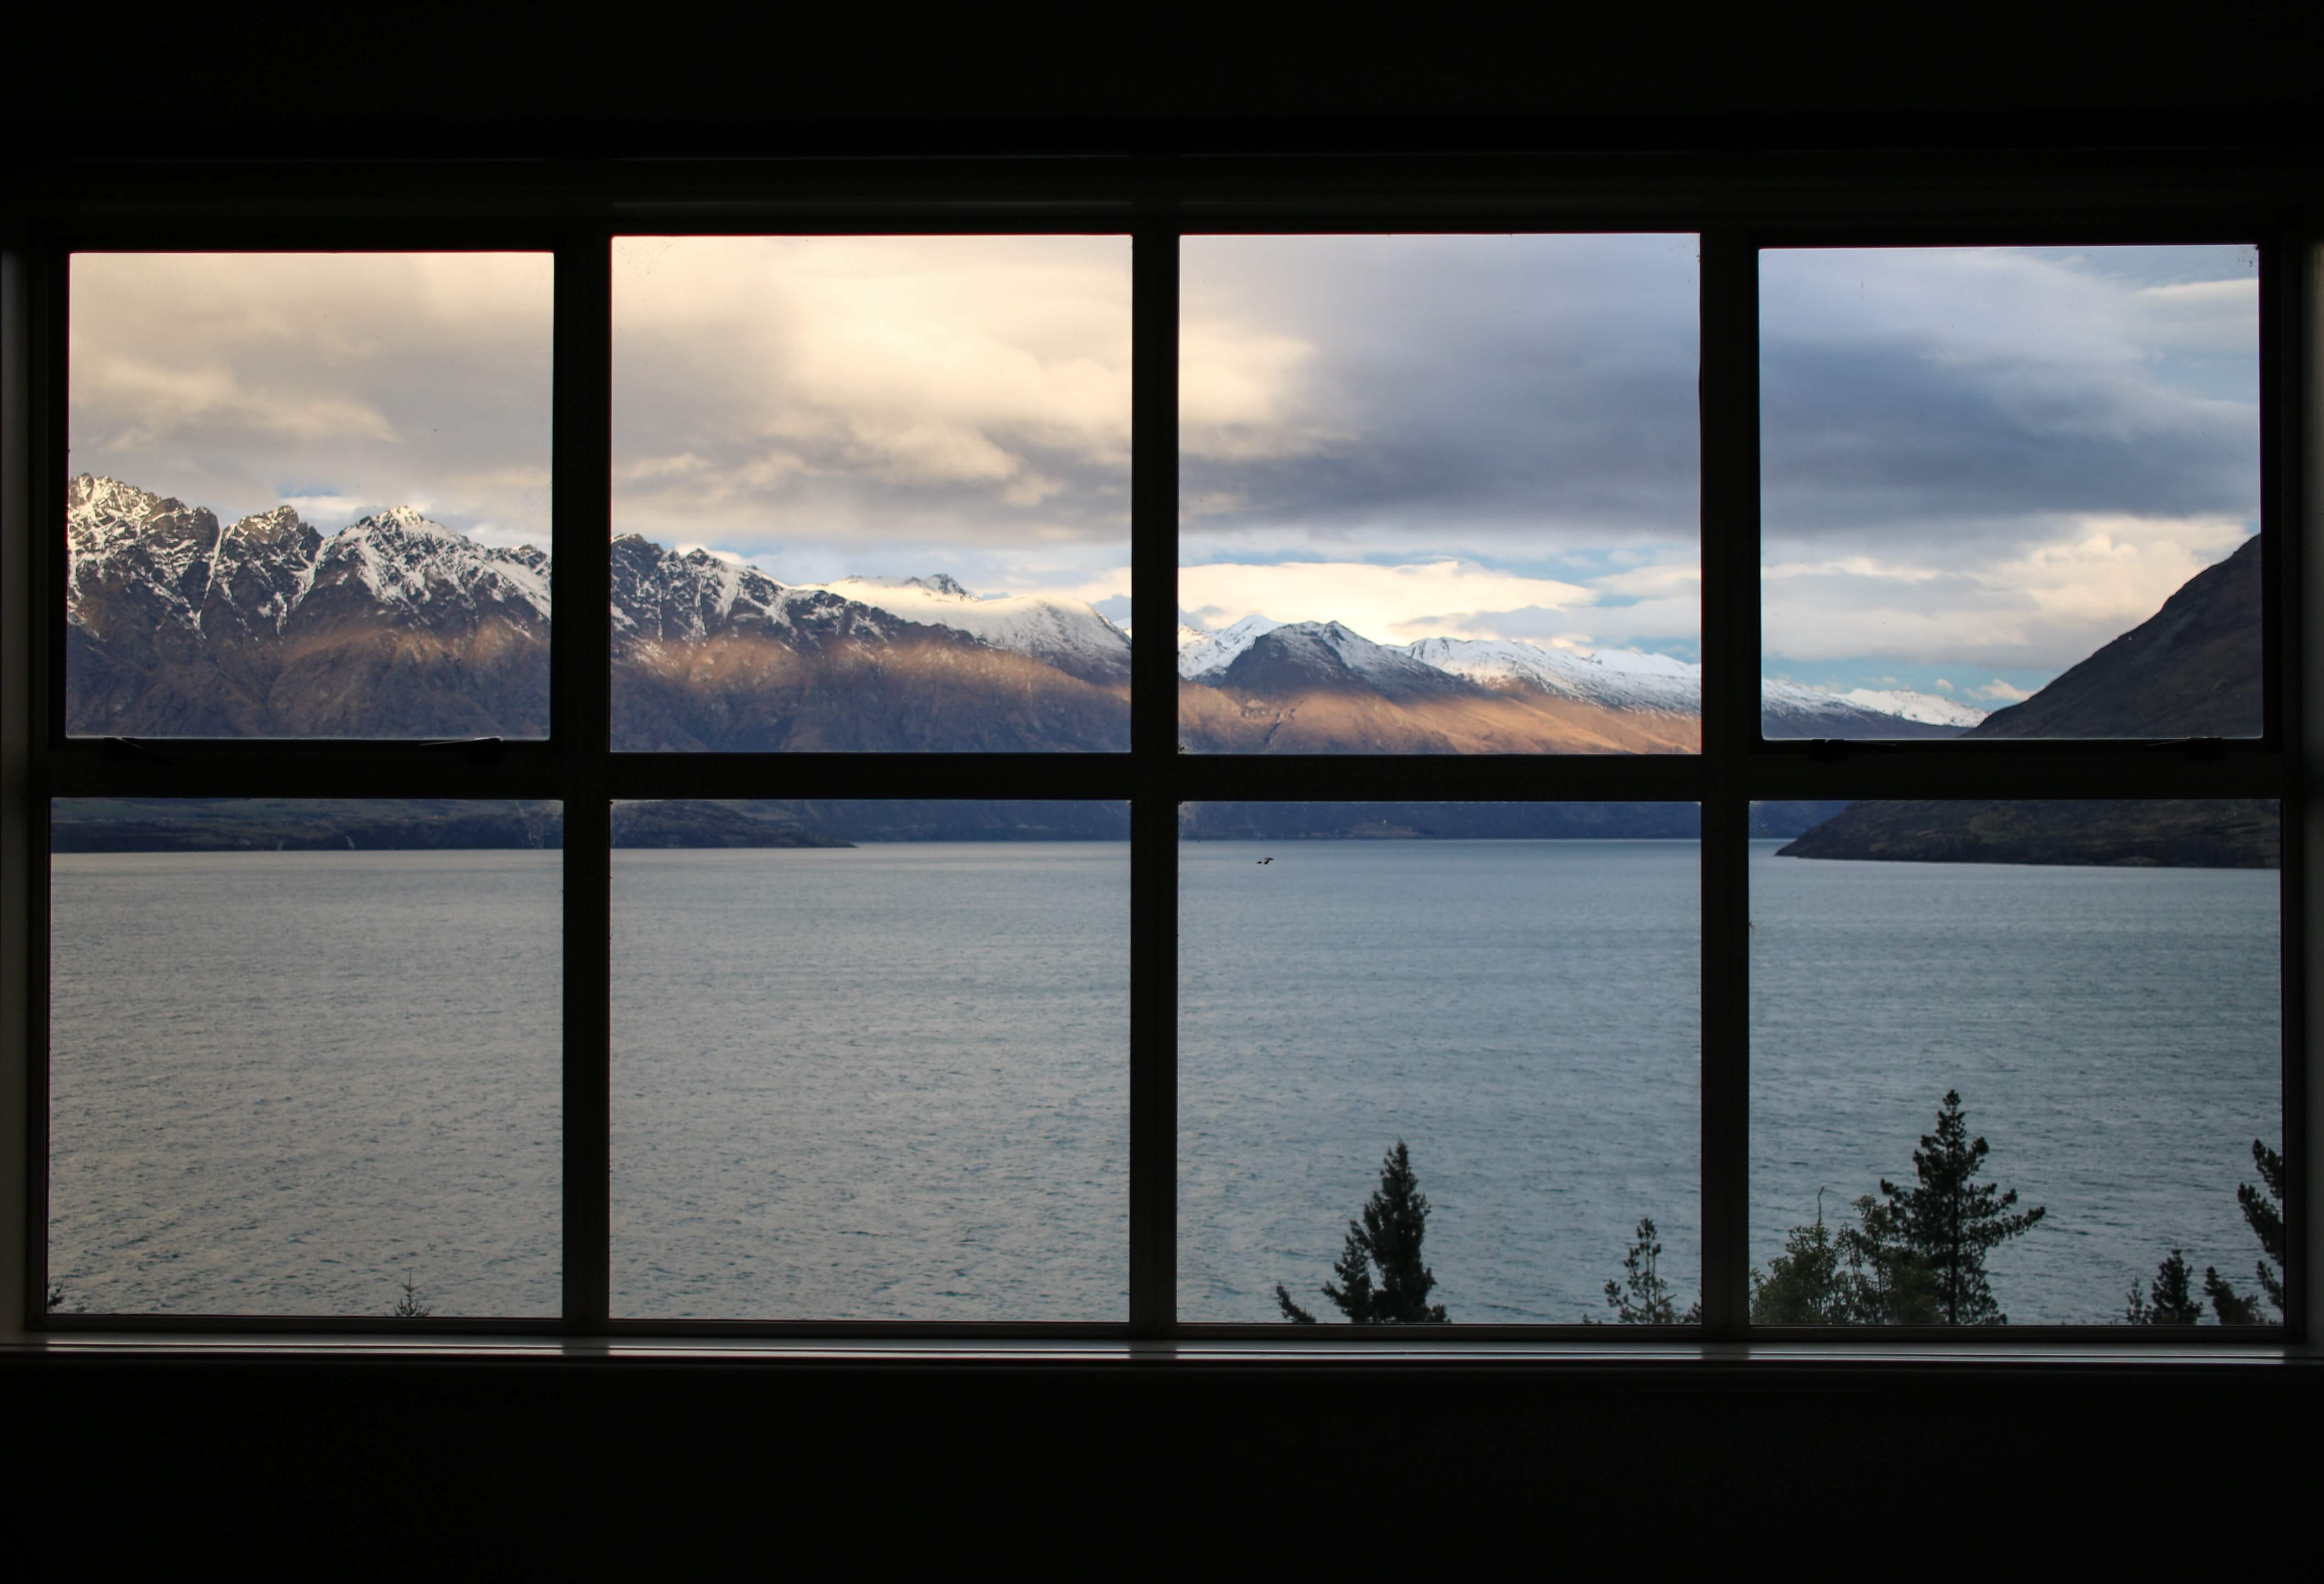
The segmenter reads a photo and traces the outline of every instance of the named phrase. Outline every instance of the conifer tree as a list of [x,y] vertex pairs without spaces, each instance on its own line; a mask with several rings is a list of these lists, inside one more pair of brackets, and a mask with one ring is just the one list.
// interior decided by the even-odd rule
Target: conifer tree
[[[2246,1183],[2238,1185],[2237,1200],[2245,1218],[2261,1242],[2264,1257],[2255,1267],[2259,1285],[2281,1320],[2286,1313],[2282,1275],[2286,1235],[2282,1208],[2285,1195],[2285,1174],[2282,1155],[2255,1138],[2252,1153],[2264,1187],[2257,1190]],[[2213,1268],[2207,1268],[2204,1288],[2222,1325],[2263,1324],[2256,1299],[2243,1297]]]
[[1636,1229],[1635,1239],[1623,1262],[1626,1275],[1621,1283],[1609,1280],[1604,1288],[1606,1301],[1621,1323],[1693,1324],[1702,1322],[1700,1301],[1690,1307],[1683,1316],[1679,1313],[1668,1283],[1658,1275],[1658,1261],[1662,1249],[1652,1218],[1642,1218]]
[[2029,1230],[2045,1216],[2043,1207],[2010,1214],[2017,1198],[2015,1190],[1972,1181],[1990,1151],[1986,1139],[1969,1137],[1957,1091],[1947,1091],[1934,1135],[1923,1135],[1913,1157],[1920,1184],[1904,1190],[1883,1179],[1879,1185],[1894,1216],[1897,1238],[1933,1281],[1938,1320],[1948,1324],[2006,1323],[2006,1317],[1992,1297],[1983,1267],[1987,1251]]
[[[1351,1322],[1379,1324],[1446,1321],[1446,1306],[1425,1301],[1436,1280],[1421,1258],[1429,1200],[1418,1191],[1405,1141],[1399,1140],[1382,1161],[1380,1185],[1363,1207],[1360,1222],[1351,1220],[1342,1255],[1333,1266],[1338,1283],[1325,1282],[1321,1290]],[[1284,1319],[1299,1323],[1317,1323],[1315,1315],[1297,1305],[1279,1283],[1275,1290]]]
[[2194,1292],[2190,1270],[2181,1249],[2174,1247],[2157,1266],[2150,1299],[2135,1278],[2129,1290],[2125,1318],[2127,1323],[2165,1326],[2194,1325],[2200,1322],[2203,1302]]
[[1817,1219],[1813,1226],[1794,1227],[1787,1237],[1784,1253],[1770,1262],[1766,1272],[1752,1271],[1752,1321],[1761,1324],[1928,1324],[1938,1320],[1933,1283],[1928,1272],[1899,1238],[1894,1211],[1869,1194],[1853,1202],[1858,1223],[1831,1234],[1821,1217],[1820,1190]]

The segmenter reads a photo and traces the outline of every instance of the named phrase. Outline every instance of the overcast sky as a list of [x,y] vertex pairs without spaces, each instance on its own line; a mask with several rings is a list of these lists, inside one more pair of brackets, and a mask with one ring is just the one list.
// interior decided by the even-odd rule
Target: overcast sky
[[[1336,618],[1384,643],[1443,634],[1697,653],[1697,245],[1692,236],[1188,237],[1183,255],[1180,607],[1199,623]],[[2257,527],[2256,266],[2250,249],[2228,247],[1771,252],[1762,262],[1766,669],[1842,688],[1894,681],[1991,705],[2031,690],[2137,621]],[[1108,238],[634,238],[615,245],[614,527],[752,561],[785,581],[947,571],[981,592],[1069,592],[1128,623],[1130,245]],[[110,255],[74,261],[72,462],[236,517],[289,501],[326,531],[399,503],[494,543],[548,542],[551,270],[547,255]]]
[[388,505],[413,505],[441,523],[496,544],[549,543],[553,269],[549,255],[76,255],[71,271],[69,448],[72,471],[102,474],[215,511],[226,523],[288,502],[327,533]]

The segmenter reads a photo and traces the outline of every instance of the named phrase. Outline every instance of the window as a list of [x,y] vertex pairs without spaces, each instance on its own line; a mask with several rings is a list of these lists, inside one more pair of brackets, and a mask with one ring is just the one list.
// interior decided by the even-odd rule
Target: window
[[[1453,1233],[1441,1202],[1431,1250],[1495,1267],[1454,1321],[1461,1336],[1579,1342],[1583,1319],[1610,1318],[1597,1289],[1655,1218],[1664,1277],[1702,1326],[1667,1313],[1669,1326],[1586,1334],[1594,1347],[1641,1337],[1794,1338],[1829,1316],[1754,1315],[1753,1266],[1871,1187],[1800,1143],[1822,1118],[1815,1087],[1856,1081],[1839,1060],[1784,1079],[1763,1055],[1782,1018],[1896,1048],[1898,1024],[1951,1015],[1953,1004],[1808,1005],[1834,939],[1915,949],[1903,924],[1971,920],[2000,894],[1885,895],[1836,919],[1822,899],[1783,894],[1806,866],[1766,875],[1772,814],[1848,803],[1860,822],[1906,805],[2053,811],[2077,802],[2064,823],[2025,815],[2035,845],[2098,838],[2126,805],[2218,812],[2178,832],[2202,842],[2264,841],[2251,810],[2280,811],[2282,868],[2170,888],[2121,885],[2059,905],[2054,896],[2012,916],[2040,931],[2043,907],[2077,929],[2181,931],[2162,949],[2179,970],[2221,952],[2219,972],[2182,973],[2164,1014],[2233,1024],[2232,1080],[2203,1098],[2212,1144],[2250,1127],[2303,1180],[2301,973],[2263,969],[2300,940],[2308,857],[2294,831],[2299,551],[2289,527],[2307,464],[2287,390],[2310,349],[2295,341],[2297,282],[2311,240],[2236,199],[2090,199],[2046,189],[2040,209],[1945,209],[1933,183],[1912,225],[1872,229],[1872,188],[1814,201],[1748,186],[1711,203],[1542,167],[1521,198],[1471,202],[1459,161],[1396,176],[1385,166],[1331,210],[1302,206],[1312,166],[1239,199],[1218,173],[1178,172],[1159,197],[1116,173],[1037,162],[1029,177],[973,162],[960,176],[964,200],[936,202],[860,171],[863,209],[815,208],[806,179],[752,166],[715,178],[706,205],[646,169],[624,177],[620,212],[575,204],[550,221],[477,221],[401,193],[424,218],[381,252],[376,228],[285,208],[246,226],[198,222],[167,239],[252,277],[326,259],[494,273],[485,320],[501,339],[453,330],[405,337],[423,357],[509,356],[524,372],[502,386],[464,372],[447,413],[474,471],[456,521],[392,527],[477,563],[439,586],[502,612],[583,612],[547,641],[545,618],[463,628],[474,651],[369,640],[364,673],[460,698],[427,679],[499,676],[508,656],[538,672],[530,715],[384,710],[262,717],[94,707],[76,689],[96,628],[66,608],[69,516],[97,492],[82,464],[85,381],[100,356],[115,401],[103,431],[162,460],[197,456],[198,440],[139,418],[202,401],[240,403],[241,422],[298,426],[332,413],[374,449],[327,459],[290,449],[246,469],[253,493],[197,501],[195,486],[133,478],[219,528],[299,500],[346,505],[339,526],[376,519],[418,485],[355,481],[346,458],[389,455],[435,398],[412,385],[369,397],[346,380],[262,392],[189,383],[191,363],[164,364],[158,309],[141,328],[102,294],[154,255],[160,218],[61,196],[11,245],[11,338],[29,344],[20,422],[28,459],[13,477],[4,568],[25,776],[11,783],[7,851],[23,879],[23,915],[9,922],[16,991],[34,1033],[28,1254],[42,1284],[61,1280],[63,1305],[27,1316],[35,1329],[376,1329],[389,1304],[311,1282],[312,1303],[233,1307],[233,1255],[202,1296],[149,1302],[97,1264],[60,1259],[58,1228],[102,1212],[124,1182],[95,1122],[134,1127],[135,1056],[89,1033],[174,1014],[107,996],[97,943],[169,929],[167,865],[89,851],[93,830],[183,817],[240,822],[287,860],[318,832],[375,818],[415,851],[460,820],[502,820],[520,861],[386,866],[473,885],[494,912],[475,940],[522,960],[523,993],[496,1005],[475,985],[494,959],[459,938],[413,929],[393,951],[419,1039],[489,1015],[516,1032],[495,1086],[521,1090],[516,1109],[495,1116],[470,1069],[402,1075],[381,1112],[444,1103],[476,1129],[521,1132],[472,1202],[526,1222],[527,1236],[462,1241],[441,1225],[381,1267],[405,1311],[398,1324],[641,1336],[687,1332],[1074,1336],[1097,1340],[1294,1336],[1269,1312],[1274,1280],[1314,1287],[1382,1151],[1407,1137],[1424,1189],[1498,1179],[1522,1209]],[[1818,384],[1829,365],[1791,354],[1854,276],[1831,273],[1844,249],[1868,283],[1880,267],[1996,256],[2045,281],[2082,282],[2091,249],[2227,249],[2255,325],[2247,369],[2207,340],[2215,326],[2150,314],[2160,389],[2218,421],[2218,457],[2242,493],[2190,489],[2146,515],[2196,524],[2167,546],[2129,537],[2151,562],[2198,544],[2228,558],[2255,532],[2240,644],[2258,709],[2218,729],[2060,727],[1967,737],[1822,724],[1796,735],[1762,716],[1768,659],[1812,625],[1761,569],[1801,496],[1796,462],[1819,437],[1853,445],[1831,415],[1865,409],[1865,387]],[[1323,280],[1341,256],[1384,276],[1467,266],[1462,246],[1495,243],[1496,272],[1585,255],[1594,279],[1624,289],[1570,316],[1606,332],[1574,367],[1599,374],[1626,343],[1653,339],[1643,387],[1609,379],[1543,431],[1554,478],[1512,465],[1483,503],[1416,508],[1453,551],[1454,573],[1502,586],[1446,603],[1454,630],[1422,633],[1407,609],[1373,639],[1615,644],[1692,688],[1692,727],[1591,751],[1530,741],[1414,753],[1408,743],[1333,738],[1282,754],[1243,752],[1253,689],[1206,708],[1214,736],[1190,743],[1181,685],[1221,690],[1159,635],[1195,616],[1204,644],[1241,620],[1329,621],[1242,595],[1186,597],[1181,562],[1223,588],[1219,568],[1258,567],[1294,473],[1235,414],[1286,368],[1342,355],[1314,321],[1324,310],[1281,276],[1268,321],[1222,284],[1252,257]],[[1478,829],[1495,808],[1539,822],[1613,809],[1689,824],[1643,861],[1645,879],[1561,874],[1586,920],[1670,914],[1646,950],[1667,984],[1625,1009],[1586,955],[1508,990],[1519,1024],[1569,1014],[1581,1033],[1648,1040],[1652,1072],[1594,1070],[1577,1043],[1581,1100],[1546,1111],[1540,1075],[1522,1061],[1453,1094],[1425,1070],[1416,987],[1314,955],[1319,926],[1370,897],[1425,892],[1433,959],[1458,963],[1476,910],[1540,894],[1489,851],[1422,878],[1353,875],[1453,849],[1347,843],[1343,873],[1182,838],[1209,817],[1263,834],[1283,811],[1451,810],[1446,829]],[[1350,985],[1368,980],[1395,1015],[1368,1019],[1409,1055],[1354,1076],[1373,1093],[1267,1080],[1254,1043],[1276,1040],[1231,1005],[1238,994],[1325,1000],[1360,1018]],[[834,670],[776,675],[770,652],[659,653],[650,694],[616,662],[639,645],[645,618],[724,620],[804,588],[830,626]],[[337,938],[263,900],[202,984],[213,1021],[272,953],[299,954],[320,1007],[352,1005],[325,972]],[[992,829],[993,809],[1069,839],[964,853],[844,883],[822,843]],[[1586,544],[1561,564],[1459,562],[1484,535],[1521,542],[1527,490],[1555,496],[1558,514],[1647,524],[1636,544]],[[1278,403],[1311,456],[1292,458],[1317,499],[1386,463],[1355,407]],[[851,1087],[818,1088],[765,1051],[811,1021],[798,1008],[890,1051],[872,1052]],[[947,1009],[1000,1043],[954,1038],[955,1087],[880,1067],[908,1033],[930,1037],[927,1007],[881,1006],[883,995],[954,998]],[[1540,1150],[1591,1157],[1609,1215],[1594,1243],[1538,1209]],[[1325,565],[1315,547],[1342,533],[1342,589],[1420,552],[1379,528],[1359,501],[1280,560]],[[2199,1225],[2138,1226],[2119,1245],[2151,1280],[2167,1251],[2199,1236],[2228,1246],[2186,1250],[2239,1276],[2252,1253],[2216,1204]],[[1994,1133],[1991,1174],[2010,1181],[2022,1159],[1993,1117],[2055,1104],[2058,1088],[1960,1081],[1970,1128]],[[2011,1308],[2012,1338],[2083,1336],[2105,1292],[2097,1264],[2078,1272],[2071,1302],[2052,1288]],[[1882,1088],[1883,1125],[1896,1131],[1883,1173],[1910,1172],[1914,1128],[1935,1130],[1945,1082]],[[936,1273],[869,1246],[898,1228],[969,1228],[977,1257]],[[1531,467],[1517,435],[1527,391],[1572,372],[1558,366],[1485,390],[1479,420],[1506,426],[1487,449]],[[1005,298],[1007,335],[942,311],[975,297],[945,272],[1030,272]],[[1054,623],[1067,588],[1096,616],[1074,663],[1010,645],[1023,631],[1065,643]],[[956,720],[962,699],[1010,692],[1013,713],[964,737],[898,730]],[[480,444],[549,394],[549,444],[503,455]],[[826,382],[738,383],[750,336],[777,336],[785,366]],[[320,344],[292,310],[307,300],[244,280],[235,313],[279,313],[291,340]],[[280,1098],[230,1074],[187,1077],[244,1120]],[[950,692],[911,696],[878,644],[903,635]],[[2065,650],[1955,686],[2035,691],[2033,671],[2070,666]],[[1657,461],[1573,484],[1640,426]],[[1234,1202],[1237,1182],[1305,1174],[1313,1186],[1255,1209]],[[475,1302],[429,1301],[471,1255],[493,1268]],[[1690,366],[1698,403],[1692,428],[1666,422],[1673,369]],[[2302,1208],[2285,1264],[2291,1332],[2302,1327]],[[1055,1067],[1005,1071],[991,1056],[1038,1041],[1055,1047]],[[1967,354],[1938,336],[1914,346],[1913,371],[1957,366]],[[1450,338],[1460,357],[1489,361],[1505,339],[1487,325]],[[312,660],[321,679],[285,702],[343,697],[351,672]],[[667,587],[624,583],[634,532]],[[1449,442],[1421,457],[1416,476],[1456,474],[1463,453]],[[329,1208],[294,1171],[278,1181],[277,1203]],[[964,1122],[952,1107],[972,1092],[1016,1128]],[[1943,696],[1939,672],[1895,672],[1897,692]],[[149,688],[187,688],[141,651],[131,671]],[[2087,1181],[2074,1189],[2093,1220],[2126,1213]],[[1949,505],[1908,520],[1923,537],[1959,531]],[[438,1181],[472,1157],[416,1153]],[[360,333],[384,357],[404,333],[392,324]],[[554,502],[561,533],[511,514]],[[1885,720],[1913,719],[1897,699],[1854,700]],[[1389,370],[1386,335],[1349,359]],[[1393,952],[1392,930],[1337,949]],[[2042,1186],[2047,1213],[2062,1221],[2068,1190]],[[1249,1171],[1233,1158],[1259,1148],[1286,1153]],[[807,1174],[785,1198],[767,1183],[786,1170]],[[1460,427],[1432,403],[1433,443]],[[250,1239],[275,1237],[268,1216],[245,1216]],[[1840,698],[1837,674],[1792,678]],[[1454,1133],[1489,1140],[1456,1163]],[[785,1216],[815,1216],[812,1236],[793,1237]],[[1830,557],[1854,565],[1872,552],[1843,543]],[[558,1045],[553,1079],[540,1063],[544,1039]],[[1535,1258],[1534,1245],[1565,1240],[1565,1253]]]

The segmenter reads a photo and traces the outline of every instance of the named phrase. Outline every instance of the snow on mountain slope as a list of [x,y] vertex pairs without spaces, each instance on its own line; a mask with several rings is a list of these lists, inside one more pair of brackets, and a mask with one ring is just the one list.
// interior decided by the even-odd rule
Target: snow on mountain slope
[[1206,633],[1182,623],[1177,633],[1177,666],[1180,676],[1186,680],[1200,680],[1207,672],[1222,670],[1248,649],[1257,638],[1282,625],[1253,614],[1216,633]]
[[1527,688],[1611,709],[1684,715],[1701,712],[1700,667],[1669,656],[1604,648],[1587,657],[1568,651],[1545,650],[1519,640],[1482,640],[1429,638],[1408,644],[1404,652],[1439,669],[1494,688]]
[[1129,681],[1130,645],[1127,635],[1093,607],[1082,602],[1043,594],[979,598],[949,576],[938,574],[929,578],[847,578],[819,586],[828,592],[911,621],[963,632],[991,646],[1044,661],[1068,674],[1102,685]]
[[1987,712],[1951,699],[1907,690],[1886,690],[1858,688],[1839,697],[1879,712],[1925,724],[1970,727],[1982,722]]

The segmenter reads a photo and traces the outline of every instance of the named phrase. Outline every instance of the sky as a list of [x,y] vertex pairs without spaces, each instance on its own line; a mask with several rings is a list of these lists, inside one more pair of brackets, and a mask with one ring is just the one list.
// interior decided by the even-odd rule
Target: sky
[[617,240],[614,252],[614,528],[671,545],[701,547],[755,564],[784,583],[817,583],[845,576],[950,575],[982,595],[1052,591],[1087,600],[1129,625],[1131,249],[1126,236],[1032,237],[640,237]]
[[[1182,257],[1179,610],[1196,625],[1334,618],[1382,643],[1446,635],[1698,655],[1697,240],[1690,235],[1515,236],[1187,237]],[[1832,688],[1908,686],[1988,708],[2023,695],[2133,625],[2257,528],[2256,262],[2248,247],[1777,250],[1761,263],[1765,670]],[[1047,591],[1088,600],[1128,625],[1131,245],[1123,236],[622,238],[614,251],[614,528],[757,564],[785,583],[947,572],[982,594]],[[236,517],[288,501],[325,531],[401,503],[492,543],[548,543],[551,268],[546,255],[80,255],[73,269],[71,447],[74,469],[102,472]]]
[[2257,265],[2250,247],[1771,251],[1761,257],[1764,648],[1768,672],[1834,687],[1902,684],[1990,709],[2018,699],[2156,611],[2173,591],[2259,530]]
[[70,470],[105,475],[216,512],[224,523],[288,503],[326,533],[392,505],[413,505],[436,520],[493,544],[549,544],[553,270],[549,254],[79,254],[72,260],[69,364]]

